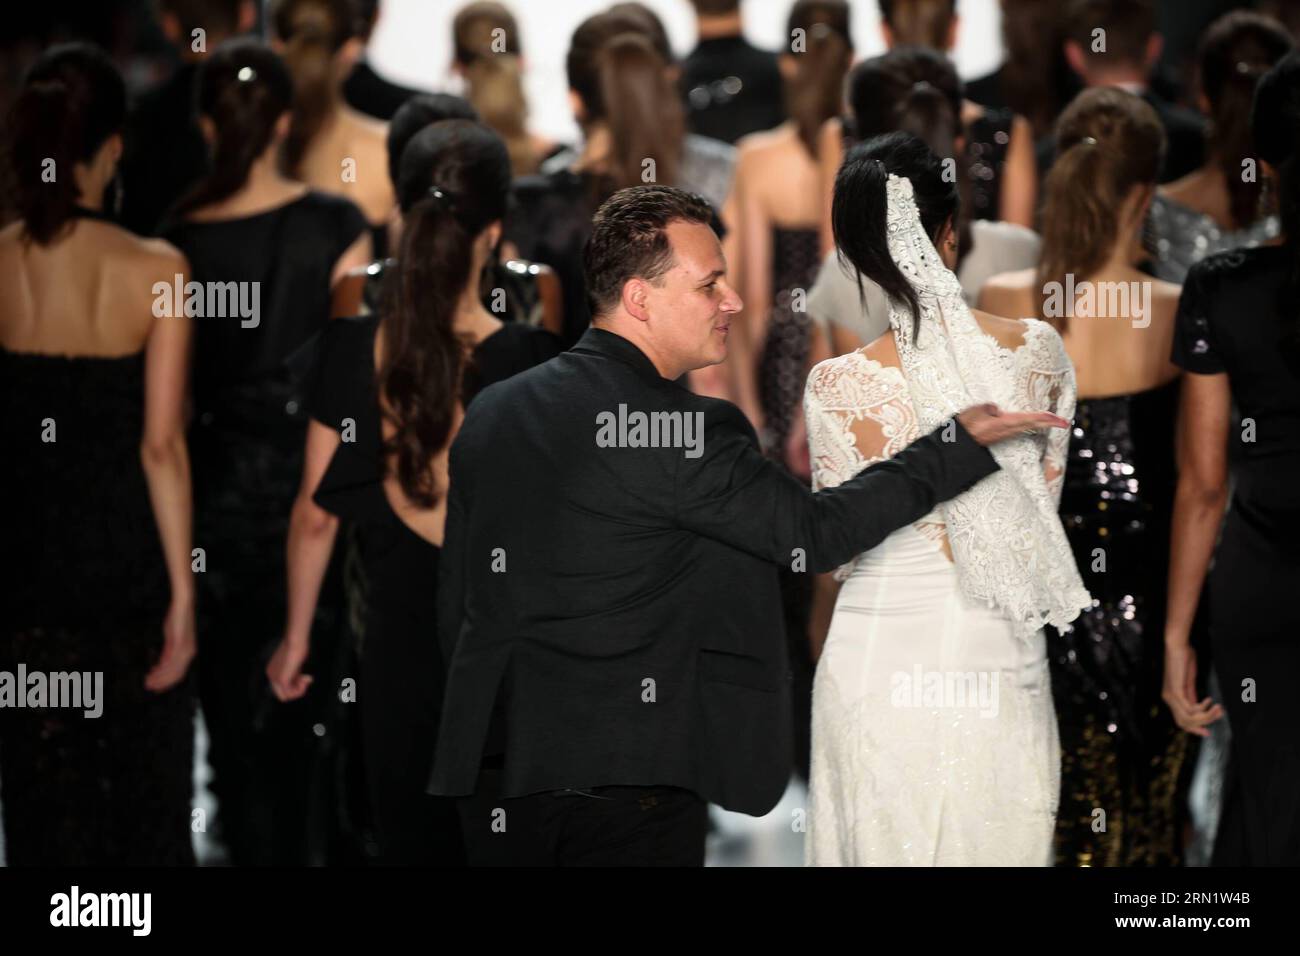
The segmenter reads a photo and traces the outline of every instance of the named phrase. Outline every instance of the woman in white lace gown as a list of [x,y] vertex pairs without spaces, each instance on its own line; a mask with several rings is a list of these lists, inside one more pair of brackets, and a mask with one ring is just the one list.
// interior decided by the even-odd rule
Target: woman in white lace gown
[[[815,678],[807,862],[813,865],[1049,865],[1059,785],[1059,750],[1042,625],[1064,625],[1089,603],[1056,514],[1069,432],[1058,430],[1005,442],[994,452],[1002,469],[835,573],[842,584]],[[992,402],[1014,411],[1047,411],[1069,419],[1075,402],[1073,372],[1056,331],[1042,322],[972,314],[934,245],[950,248],[958,198],[938,159],[917,138],[900,132],[870,141],[849,154],[836,181],[833,218],[837,244],[847,262],[885,289],[891,300],[891,330],[863,349],[818,364],[809,376],[805,404],[815,488],[834,486],[873,462],[890,457],[973,402]]]

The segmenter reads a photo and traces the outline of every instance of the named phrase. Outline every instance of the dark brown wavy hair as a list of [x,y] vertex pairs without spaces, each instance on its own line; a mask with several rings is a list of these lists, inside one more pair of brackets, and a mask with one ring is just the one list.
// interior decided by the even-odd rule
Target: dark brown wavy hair
[[414,135],[403,149],[395,188],[404,217],[397,267],[388,274],[380,313],[385,347],[377,373],[377,389],[384,418],[393,426],[393,434],[383,442],[382,451],[406,496],[419,507],[432,508],[442,496],[429,464],[448,443],[468,352],[454,328],[457,305],[466,289],[478,289],[479,276],[472,274],[474,240],[492,223],[505,217],[511,181],[510,159],[504,143],[496,133],[481,123],[458,118],[434,123]]
[[[1090,88],[1079,95],[1065,110],[1057,123],[1055,141],[1057,156],[1045,182],[1042,215],[1042,253],[1037,273],[1040,314],[1044,317],[1048,283],[1065,283],[1065,275],[1087,276],[1102,266],[1118,241],[1119,219],[1124,201],[1135,186],[1156,187],[1165,151],[1165,134],[1156,111],[1140,97],[1117,88]],[[1047,319],[1063,331],[1067,323],[1064,316]]]

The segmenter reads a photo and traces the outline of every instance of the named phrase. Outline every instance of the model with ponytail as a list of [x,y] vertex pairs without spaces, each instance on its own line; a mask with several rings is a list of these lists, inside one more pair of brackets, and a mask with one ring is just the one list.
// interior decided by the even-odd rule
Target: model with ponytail
[[772,130],[748,135],[738,143],[736,189],[737,273],[746,308],[732,328],[734,362],[744,363],[749,388],[758,393],[762,415],[754,422],[771,454],[784,461],[784,444],[795,419],[806,370],[809,328],[799,297],[810,287],[819,261],[818,230],[820,212],[817,134],[825,120],[838,114],[844,80],[853,56],[849,5],[841,0],[798,0],[787,19],[787,33],[798,40],[797,52],[782,53],[778,61],[784,82],[786,110],[791,119]]
[[[371,259],[364,214],[351,201],[315,190],[284,175],[279,162],[292,124],[292,85],[282,58],[261,42],[244,39],[226,42],[208,55],[198,76],[199,124],[210,144],[211,172],[180,205],[163,234],[186,254],[201,290],[236,290],[243,309],[237,313],[226,294],[201,296],[194,354],[193,423],[189,437],[196,473],[195,524],[208,564],[199,581],[200,694],[211,742],[209,757],[222,820],[222,834],[234,864],[302,863],[326,853],[326,818],[300,814],[300,799],[313,785],[313,722],[337,730],[341,716],[331,695],[321,693],[297,711],[275,707],[269,696],[248,700],[286,611],[283,566],[287,519],[301,474],[304,372],[313,345],[328,324],[343,275]],[[349,646],[341,630],[342,588],[335,574],[322,597],[319,625],[330,639],[325,645],[345,661]]]
[[9,866],[177,866],[194,863],[190,826],[193,766],[193,686],[185,679],[195,654],[195,576],[192,570],[191,486],[184,413],[192,322],[184,315],[157,309],[156,289],[184,279],[190,268],[176,248],[159,240],[144,240],[116,225],[103,207],[121,157],[127,93],[121,76],[105,54],[85,44],[51,46],[34,64],[17,92],[7,119],[4,180],[19,217],[0,231],[0,443],[7,451],[0,478],[4,533],[0,557],[0,672],[95,673],[93,695],[74,711],[55,699],[48,708],[0,710],[0,767],[5,781],[3,845]]
[[[1179,371],[1170,358],[1180,288],[1141,271],[1143,226],[1162,166],[1165,140],[1157,112],[1138,96],[1118,89],[1097,87],[1082,92],[1060,117],[1056,130],[1057,158],[1045,183],[1042,259],[1037,269],[995,277],[986,285],[980,304],[1003,315],[1039,315],[1059,328],[1075,368],[1080,396],[1061,507],[1072,548],[1096,605],[1056,637],[1051,662],[1064,759],[1062,797],[1056,836],[1056,860],[1063,866],[1151,866],[1180,864],[1188,778],[1187,742],[1158,700],[1175,475],[1174,418],[1179,392]],[[1105,806],[1111,823],[1103,832],[1093,827],[1096,806]]]
[[350,199],[363,211],[370,226],[374,248],[382,254],[387,250],[387,225],[395,215],[393,186],[386,173],[385,125],[353,109],[344,99],[344,84],[363,52],[368,25],[360,19],[352,0],[275,0],[269,14],[274,48],[282,55],[293,81],[293,105],[283,153],[283,168],[287,174],[319,190]]
[[[804,858],[811,865],[1050,865],[1061,759],[1047,664],[1047,628],[1067,626],[1090,602],[1055,510],[1070,433],[1063,427],[1046,436],[1028,435],[993,452],[1002,470],[891,535],[834,572],[829,629],[815,640],[809,825]],[[914,135],[896,131],[851,149],[836,179],[832,217],[839,254],[860,280],[872,282],[887,298],[889,329],[862,349],[817,364],[809,376],[804,402],[815,491],[841,484],[858,468],[893,458],[960,408],[981,400],[1007,410],[1057,415],[1062,426],[1074,411],[1074,378],[1057,332],[1045,322],[1007,319],[967,308],[955,273],[959,196],[940,158]],[[940,718],[919,686],[944,671],[994,675],[1000,700],[971,721]]]
[[582,265],[582,251],[596,207],[619,188],[651,182],[677,186],[703,195],[729,223],[735,149],[723,143],[686,133],[683,108],[676,89],[676,71],[663,35],[642,12],[620,8],[589,16],[574,30],[566,60],[570,99],[584,140],[579,148],[558,153],[543,165],[540,175],[521,178],[516,186],[517,204],[507,225],[509,256],[547,264],[558,274],[564,300],[564,344],[575,343],[591,321]]
[[501,321],[481,303],[480,280],[495,257],[510,194],[511,166],[507,147],[496,133],[477,121],[447,118],[421,128],[402,149],[396,182],[402,217],[399,255],[386,266],[379,312],[361,318],[335,320],[322,343],[307,400],[310,417],[303,476],[290,523],[288,551],[289,613],[281,642],[265,671],[280,700],[303,697],[313,678],[303,673],[310,649],[310,623],[341,519],[355,528],[363,587],[358,613],[363,633],[361,678],[369,703],[362,713],[362,741],[381,862],[452,865],[464,862],[453,802],[425,795],[435,744],[444,668],[438,650],[436,611],[439,554],[447,512],[447,454],[464,409],[484,387],[557,355],[559,343],[549,334],[521,323]]
[[1206,132],[1206,165],[1161,188],[1152,204],[1149,228],[1155,274],[1169,281],[1181,283],[1192,264],[1210,254],[1271,241],[1279,235],[1275,193],[1268,177],[1260,168],[1250,129],[1251,105],[1258,80],[1292,48],[1292,39],[1281,23],[1251,11],[1233,11],[1213,23],[1202,39],[1199,64],[1200,108],[1212,118]]

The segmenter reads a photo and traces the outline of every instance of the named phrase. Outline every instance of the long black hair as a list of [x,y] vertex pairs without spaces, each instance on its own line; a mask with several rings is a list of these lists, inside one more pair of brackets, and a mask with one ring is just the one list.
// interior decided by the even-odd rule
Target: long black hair
[[1282,347],[1292,369],[1300,376],[1300,52],[1292,51],[1260,80],[1255,95],[1252,118],[1255,146],[1259,156],[1276,168],[1279,190],[1279,210],[1285,246],[1289,251],[1293,265],[1279,305],[1283,312],[1292,316],[1292,325],[1283,340]]
[[385,347],[376,378],[381,407],[394,432],[382,448],[395,462],[395,475],[406,497],[421,507],[434,507],[441,495],[428,466],[450,437],[467,352],[453,325],[461,292],[478,281],[472,273],[474,240],[492,223],[505,217],[512,170],[506,146],[497,134],[481,123],[457,118],[435,123],[415,134],[402,152],[396,190],[403,217],[403,232],[397,266],[386,278],[381,318]]
[[919,332],[920,306],[914,289],[892,258],[887,243],[887,182],[890,173],[910,180],[923,229],[934,240],[949,222],[956,228],[960,202],[956,183],[945,179],[943,163],[920,138],[906,132],[893,132],[851,148],[835,179],[832,209],[832,227],[840,261],[855,268],[861,296],[863,292],[861,280],[864,276],[877,284],[892,301],[906,303],[913,317],[913,337]]
[[241,37],[221,44],[200,66],[197,82],[196,112],[212,121],[215,137],[211,147],[211,169],[208,175],[178,203],[174,214],[179,215],[228,198],[244,185],[253,164],[272,142],[276,124],[290,109],[293,93],[291,78],[281,58],[262,42]]
[[75,208],[82,200],[72,170],[76,163],[90,161],[109,138],[122,130],[126,115],[126,89],[120,73],[104,53],[89,44],[78,43],[54,46],[41,56],[28,73],[10,111],[8,160],[11,193],[26,236],[41,245],[51,243],[72,219]]
[[386,141],[390,179],[395,185],[399,180],[401,159],[406,146],[414,135],[426,127],[436,122],[453,119],[480,120],[478,112],[468,101],[461,97],[444,93],[422,93],[411,97],[394,113],[389,123]]

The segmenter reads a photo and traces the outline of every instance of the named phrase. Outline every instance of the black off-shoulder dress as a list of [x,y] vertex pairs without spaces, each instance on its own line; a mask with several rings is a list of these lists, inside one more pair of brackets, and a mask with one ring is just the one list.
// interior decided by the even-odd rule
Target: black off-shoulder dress
[[[361,668],[357,697],[362,723],[363,759],[382,861],[387,864],[464,865],[464,854],[454,801],[425,793],[432,764],[445,674],[437,632],[437,582],[440,549],[410,529],[394,512],[384,491],[381,458],[381,420],[373,355],[379,317],[374,315],[333,321],[324,337],[317,364],[307,387],[307,414],[341,433],[342,440],[316,490],[315,503],[353,525],[363,585],[353,617],[362,621]],[[464,400],[467,405],[482,388],[548,360],[559,352],[559,341],[543,330],[508,322],[476,347],[466,376]]]

